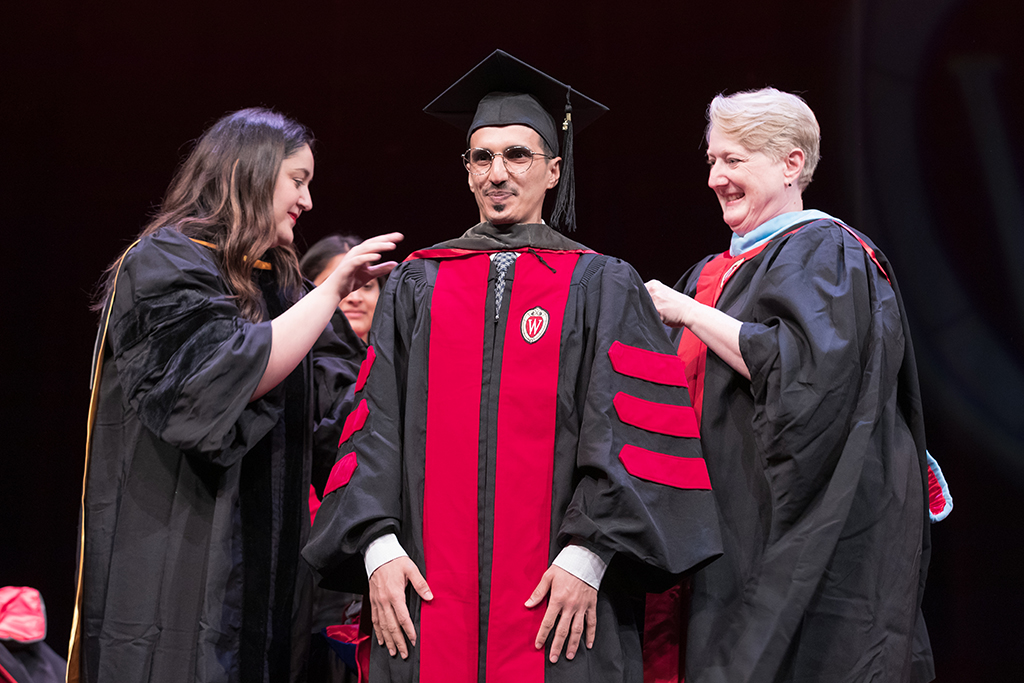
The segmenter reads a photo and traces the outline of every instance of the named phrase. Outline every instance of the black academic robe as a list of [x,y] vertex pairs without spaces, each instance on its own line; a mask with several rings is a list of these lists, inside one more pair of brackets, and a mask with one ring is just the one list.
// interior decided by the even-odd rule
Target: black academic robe
[[[743,322],[738,343],[752,379],[746,380],[713,353],[707,352],[701,419],[701,441],[718,502],[725,546],[723,558],[694,574],[686,660],[686,682],[879,681],[931,680],[931,655],[919,609],[930,548],[928,519],[924,431],[916,367],[905,313],[889,263],[867,238],[828,220],[819,220],[778,238],[732,272],[715,307]],[[692,296],[709,256],[681,279],[676,288]]]
[[[681,368],[643,284],[628,263],[592,252],[540,224],[499,229],[484,223],[455,240],[415,254],[392,274],[376,308],[369,356],[357,386],[356,407],[347,424],[337,464],[304,554],[329,585],[361,593],[367,587],[361,552],[377,536],[393,531],[429,583],[435,599],[425,604],[410,590],[409,607],[419,638],[407,661],[391,656],[373,640],[369,681],[466,683],[470,681],[641,681],[641,630],[645,589],[664,589],[675,575],[705,563],[721,552],[716,517]],[[586,546],[610,563],[599,592],[595,647],[552,665],[533,645],[545,607],[527,610],[524,603],[557,553],[571,541]],[[520,255],[500,281],[488,252],[514,250]],[[496,316],[495,286],[502,289],[502,306]]]
[[342,316],[337,316],[295,372],[258,401],[248,401],[265,370],[271,347],[271,322],[285,307],[268,271],[258,272],[269,318],[258,324],[242,318],[211,250],[166,227],[141,240],[124,258],[109,321],[92,446],[85,477],[80,627],[81,681],[184,682],[286,681],[301,678],[309,635],[311,572],[298,555],[309,529],[308,493],[313,449],[336,450],[340,405],[358,370],[363,350]]

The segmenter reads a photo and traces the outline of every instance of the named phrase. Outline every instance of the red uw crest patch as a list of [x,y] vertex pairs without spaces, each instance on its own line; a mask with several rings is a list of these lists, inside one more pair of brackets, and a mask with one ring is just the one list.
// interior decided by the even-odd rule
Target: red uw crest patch
[[523,337],[526,342],[532,344],[539,340],[544,334],[548,327],[550,317],[547,311],[540,307],[534,307],[526,312],[523,317],[521,323],[521,332]]

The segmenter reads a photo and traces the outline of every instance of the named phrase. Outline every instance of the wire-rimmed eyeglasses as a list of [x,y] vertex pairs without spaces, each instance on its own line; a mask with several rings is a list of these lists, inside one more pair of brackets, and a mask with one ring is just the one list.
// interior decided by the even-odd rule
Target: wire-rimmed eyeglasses
[[523,174],[531,168],[535,156],[540,156],[547,159],[551,159],[555,157],[541,153],[534,152],[528,147],[520,145],[515,145],[506,148],[503,152],[496,153],[484,148],[472,148],[466,151],[462,156],[465,167],[471,174],[480,175],[488,173],[496,156],[501,156],[507,171],[516,174]]

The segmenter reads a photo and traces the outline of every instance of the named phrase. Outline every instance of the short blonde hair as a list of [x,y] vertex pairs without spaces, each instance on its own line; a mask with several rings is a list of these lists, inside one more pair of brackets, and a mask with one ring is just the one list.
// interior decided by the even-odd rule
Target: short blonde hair
[[769,87],[763,89],[739,92],[726,96],[719,94],[709,104],[707,112],[708,125],[705,132],[706,141],[713,127],[750,150],[764,153],[776,160],[781,160],[794,148],[802,149],[805,157],[804,167],[798,180],[799,189],[803,191],[810,183],[820,156],[820,129],[813,112],[801,97]]

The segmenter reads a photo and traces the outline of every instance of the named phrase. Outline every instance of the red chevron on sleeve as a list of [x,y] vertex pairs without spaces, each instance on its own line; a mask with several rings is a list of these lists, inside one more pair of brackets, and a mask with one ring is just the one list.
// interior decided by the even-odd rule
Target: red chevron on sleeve
[[355,433],[363,427],[369,414],[369,411],[366,399],[363,399],[358,406],[346,419],[339,442],[339,447]]
[[370,346],[367,351],[367,355],[360,367],[356,382],[353,392],[357,393],[363,388],[367,380],[368,376],[376,357],[376,354],[373,346]]
[[349,482],[357,466],[357,457],[354,451],[344,456],[336,462],[332,469],[324,489],[324,496],[345,485]]
[[316,514],[321,506],[321,501],[316,492],[315,488],[311,483],[310,488],[308,501],[310,514],[310,520],[311,526],[315,521]]
[[613,399],[613,404],[620,420],[625,423],[649,431],[679,437],[698,437],[700,432],[693,407],[667,404],[648,401],[620,391]]
[[686,387],[686,383],[684,366],[678,356],[660,353],[631,346],[615,341],[609,349],[608,354],[614,370],[621,374],[659,384]]
[[705,461],[701,458],[675,456],[657,452],[626,444],[620,452],[619,458],[628,473],[634,477],[682,489],[712,489]]

